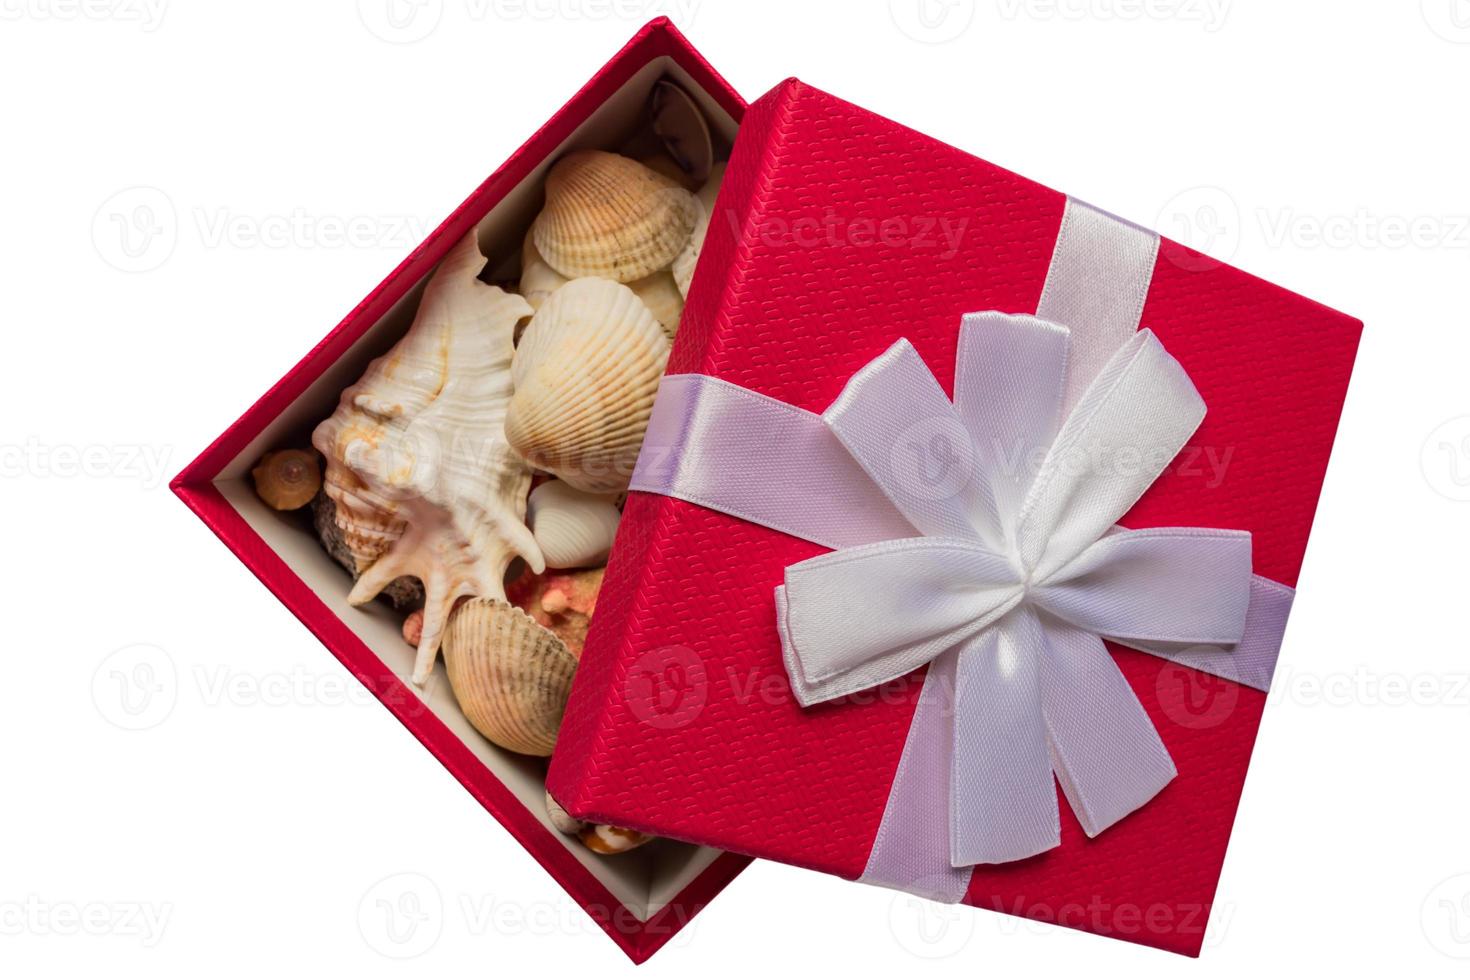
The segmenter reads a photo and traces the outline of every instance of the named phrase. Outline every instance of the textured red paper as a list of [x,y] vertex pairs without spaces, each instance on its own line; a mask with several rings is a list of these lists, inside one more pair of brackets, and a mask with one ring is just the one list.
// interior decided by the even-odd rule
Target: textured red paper
[[643,962],[669,940],[749,862],[739,855],[723,855],[648,922],[641,922],[569,853],[566,842],[547,830],[471,751],[396,678],[346,624],[342,623],[225,499],[213,482],[230,462],[445,256],[451,247],[642,67],[661,57],[670,57],[738,121],[745,103],[664,17],[647,24],[541,129],[461,204],[427,239],[303,359],[173,481],[172,489],[239,558],[516,838],[635,962]]
[[[786,565],[821,553],[817,546],[677,500],[632,493],[553,766],[552,789],[576,813],[848,877],[860,876],[876,833],[920,685],[915,678],[874,695],[802,710],[791,697],[779,656],[771,593]],[[901,336],[910,339],[948,389],[960,314],[974,310],[1035,311],[1063,212],[1064,196],[792,80],[749,107],[668,370],[709,374],[820,413],[853,372]],[[1295,586],[1360,333],[1359,322],[1167,241],[1162,248],[1142,319],[1185,367],[1208,404],[1208,417],[1186,450],[1122,522],[1131,528],[1180,524],[1250,530],[1257,573]],[[1196,955],[1200,947],[1264,702],[1263,694],[1115,646],[1114,654],[1176,761],[1180,776],[1149,805],[1091,841],[1062,802],[1062,846],[1033,859],[976,872],[966,902]]]

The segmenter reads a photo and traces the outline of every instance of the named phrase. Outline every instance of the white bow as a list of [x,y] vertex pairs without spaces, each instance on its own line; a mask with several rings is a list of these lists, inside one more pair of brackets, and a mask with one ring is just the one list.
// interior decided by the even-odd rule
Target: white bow
[[1160,738],[1103,644],[1102,636],[1153,652],[1160,645],[1230,646],[1242,640],[1252,591],[1250,534],[1190,527],[1123,530],[1114,526],[1164,470],[1202,421],[1206,407],[1187,375],[1149,330],[1138,331],[1109,361],[1062,421],[1070,335],[1066,328],[1031,316],[982,313],[965,316],[959,341],[953,405],[910,343],[901,340],[857,373],[821,419],[908,522],[923,535],[846,548],[789,567],[775,597],[785,664],[797,699],[806,706],[872,687],[928,664],[950,691],[949,854],[953,867],[1018,860],[1060,843],[1054,771],[1085,831],[1092,837],[1151,799],[1177,772]]

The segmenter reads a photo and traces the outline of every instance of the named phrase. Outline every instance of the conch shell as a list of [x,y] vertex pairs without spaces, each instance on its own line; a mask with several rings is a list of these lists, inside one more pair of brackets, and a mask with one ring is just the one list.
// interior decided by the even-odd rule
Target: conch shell
[[580,568],[603,564],[613,545],[620,519],[620,512],[608,496],[585,493],[560,480],[549,480],[530,492],[527,509],[528,521],[548,567],[560,569]]
[[658,322],[630,288],[602,278],[577,278],[556,291],[528,323],[516,353],[513,369],[515,392],[505,417],[505,433],[511,445],[533,466],[554,473],[574,487],[592,493],[619,492],[626,489],[645,434],[658,384],[667,362],[670,346]]
[[504,440],[504,419],[511,392],[512,339],[517,320],[532,313],[525,300],[476,279],[484,264],[472,231],[453,249],[429,281],[410,330],[387,354],[374,361],[360,380],[344,392],[336,412],[315,430],[312,443],[328,460],[329,484],[336,487],[339,520],[346,499],[353,515],[370,513],[402,531],[360,575],[348,598],[354,606],[368,603],[396,578],[410,574],[423,582],[426,594],[422,633],[413,670],[413,682],[422,684],[431,672],[449,613],[459,596],[504,598],[504,576],[510,562],[519,555],[535,570],[544,569],[543,557],[523,519],[531,472]]
[[501,599],[481,598],[467,601],[452,613],[444,638],[445,661],[451,688],[470,723],[490,741],[517,754],[551,756],[578,662],[558,638],[511,604]]
[[697,219],[698,206],[693,195],[675,182],[628,157],[602,151],[586,150],[571,153],[552,166],[546,181],[546,204],[530,230],[535,247],[554,270],[569,278],[598,276],[626,284],[668,267],[685,246]]
[[713,209],[727,167],[723,161],[712,166],[708,180],[695,195],[699,208],[696,224],[686,245],[672,263],[672,272],[681,294],[687,298],[688,292],[701,250],[709,228]]

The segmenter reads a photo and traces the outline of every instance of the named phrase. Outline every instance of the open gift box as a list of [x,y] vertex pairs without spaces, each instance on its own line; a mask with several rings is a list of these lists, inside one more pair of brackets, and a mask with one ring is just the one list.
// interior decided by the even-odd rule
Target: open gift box
[[[1354,359],[1361,323],[793,80],[749,106],[732,156],[633,484],[550,774],[550,789],[574,815],[1195,955],[1199,952]],[[1046,563],[1065,534],[1036,538],[1044,522],[1071,529],[1101,500],[1089,534],[1056,561],[1132,557],[1062,576]],[[1072,475],[1059,448],[1105,422],[1116,441]],[[1146,557],[1148,529],[1175,527],[1171,567]],[[984,468],[982,431],[995,431],[999,451]],[[1024,423],[1047,437],[999,444]],[[1115,580],[1144,585],[1123,598],[1106,591]],[[940,487],[953,460],[961,479]]]
[[515,279],[523,236],[541,204],[543,178],[551,163],[572,148],[618,149],[638,130],[650,91],[659,79],[671,79],[694,97],[709,124],[726,144],[733,139],[745,103],[666,20],[652,21],[303,359],[173,481],[173,490],[548,871],[635,962],[647,959],[743,868],[749,859],[667,839],[615,857],[595,854],[551,827],[544,802],[545,760],[501,750],[474,731],[445,682],[442,663],[425,686],[409,684],[415,654],[401,636],[401,620],[386,605],[348,606],[349,577],[319,544],[307,513],[282,514],[267,507],[251,488],[250,468],[271,448],[307,444],[312,429],[332,412],[342,391],[408,331],[428,277],[454,244],[475,228],[487,262],[485,278]]

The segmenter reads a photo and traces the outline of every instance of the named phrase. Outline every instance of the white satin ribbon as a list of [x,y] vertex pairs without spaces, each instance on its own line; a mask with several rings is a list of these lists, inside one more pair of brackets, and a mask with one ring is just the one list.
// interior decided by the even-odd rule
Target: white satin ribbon
[[1248,533],[1194,528],[1122,529],[1115,525],[1178,453],[1204,417],[1204,404],[1183,370],[1149,331],[1135,332],[1158,239],[1084,205],[1069,203],[1041,307],[1093,318],[1080,332],[1039,317],[990,313],[968,314],[960,331],[953,404],[910,344],[901,340],[856,374],[821,417],[709,376],[665,377],[631,488],[673,496],[838,549],[788,568],[774,599],[785,664],[796,698],[805,706],[872,687],[930,665],[863,879],[952,902],[963,897],[973,864],[1011,861],[1045,851],[1060,842],[1054,775],[1087,834],[1096,835],[1151,799],[1177,774],[1168,752],[1103,643],[1102,637],[1263,690],[1269,685],[1293,592],[1252,573]]

